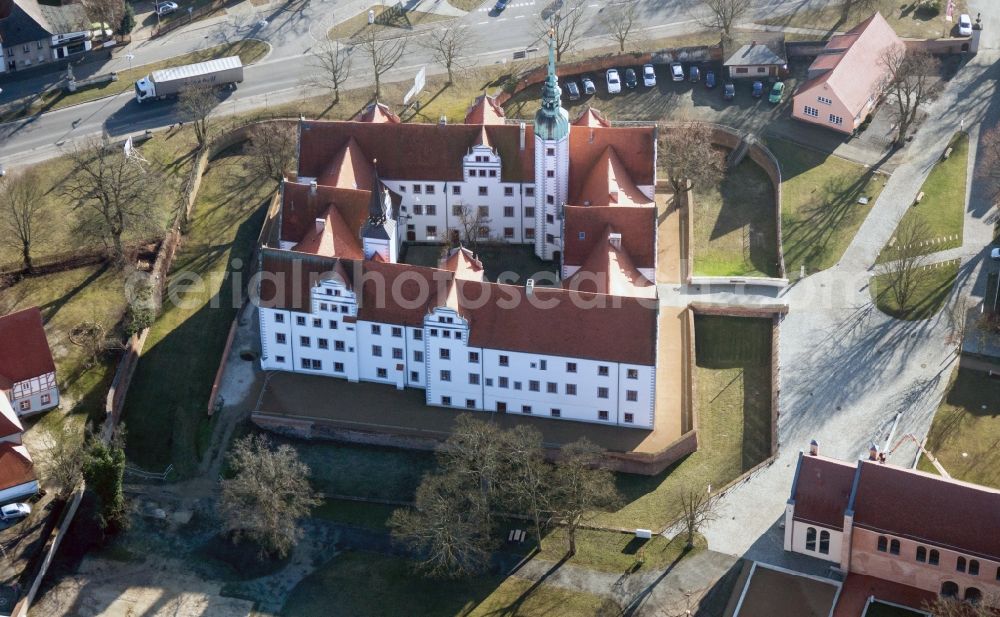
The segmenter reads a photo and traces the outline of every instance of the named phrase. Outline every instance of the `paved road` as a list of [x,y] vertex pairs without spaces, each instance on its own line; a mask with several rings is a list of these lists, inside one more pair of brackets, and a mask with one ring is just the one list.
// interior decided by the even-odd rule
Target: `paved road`
[[[704,530],[711,549],[782,565],[795,557],[782,551],[783,532],[778,526],[789,492],[797,454],[813,437],[820,442],[820,453],[847,460],[864,456],[870,443],[886,444],[898,414],[891,444],[908,434],[920,439],[926,434],[957,359],[958,334],[947,309],[928,321],[902,323],[874,310],[867,286],[877,254],[914,198],[922,182],[941,153],[941,148],[964,121],[971,134],[970,167],[975,164],[980,126],[994,126],[1000,119],[1000,104],[995,93],[998,70],[1000,30],[992,29],[984,51],[968,62],[929,109],[929,117],[919,129],[905,159],[896,170],[841,261],[833,268],[806,278],[783,294],[791,308],[781,327],[780,414],[778,428],[780,451],[776,462],[722,499],[721,516]],[[962,259],[958,281],[948,305],[981,299],[985,290],[985,245],[991,241],[993,205],[978,182],[971,182],[966,211],[963,249],[942,255]],[[893,464],[911,465],[916,450],[910,441],[889,457]],[[988,0],[977,0],[971,5],[985,5]]]
[[[158,40],[137,42],[129,51],[135,55],[132,65],[144,64],[219,43],[246,38],[258,38],[272,44],[272,51],[264,60],[246,69],[244,82],[219,109],[221,115],[293,100],[308,94],[309,52],[334,24],[358,14],[370,4],[369,0],[309,0],[301,2],[275,4],[258,8],[246,1],[224,17],[198,22]],[[52,156],[71,141],[106,131],[113,136],[166,126],[178,121],[171,102],[137,105],[128,92],[118,96],[60,110],[26,120],[0,125],[0,165],[28,164]],[[470,27],[478,43],[471,59],[479,65],[493,64],[537,43],[537,23],[546,3],[533,0],[520,0],[498,16],[491,16],[487,9],[479,9],[459,18]],[[700,29],[693,0],[640,0],[642,20],[646,36],[668,36]],[[607,46],[609,41],[598,14],[602,5],[595,2],[584,6],[587,15],[580,27],[580,48]],[[411,44],[401,67],[389,73],[389,80],[410,78],[419,66],[430,64],[429,73],[439,72],[423,49]],[[759,16],[779,14],[826,2],[822,0],[756,0],[754,14]],[[350,87],[362,86],[369,82],[363,71],[356,71]],[[127,62],[121,55],[104,70],[127,68]],[[435,11],[435,0],[422,0],[416,10]],[[17,95],[18,85],[6,84],[3,98]],[[22,87],[37,89],[39,84],[31,81]]]

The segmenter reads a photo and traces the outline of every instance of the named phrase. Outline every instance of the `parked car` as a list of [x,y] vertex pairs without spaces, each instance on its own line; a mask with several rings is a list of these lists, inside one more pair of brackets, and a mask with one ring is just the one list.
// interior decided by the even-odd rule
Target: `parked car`
[[777,81],[773,86],[770,92],[768,99],[769,103],[776,104],[780,103],[783,97],[784,83],[781,81]]
[[177,3],[170,1],[164,1],[156,4],[155,10],[158,15],[163,16],[170,14],[177,11],[178,7]]
[[670,65],[672,80],[677,82],[684,81],[684,73],[682,65],[680,62],[671,62]]
[[990,253],[990,256],[993,261],[1000,261],[1000,248],[993,248]]
[[754,81],[752,87],[752,96],[756,98],[760,98],[763,93],[763,83],[760,81]]
[[647,64],[643,66],[643,80],[644,86],[648,87],[652,87],[656,85],[656,77],[654,68],[652,64]]
[[617,69],[613,68],[607,70],[606,75],[606,83],[609,94],[613,94],[620,93],[622,88],[621,83],[620,76]]
[[564,83],[567,91],[568,97],[571,100],[580,100],[580,91],[579,87],[575,81],[569,80]]
[[624,82],[626,87],[630,89],[634,89],[638,83],[636,71],[632,68],[627,68],[624,74]]
[[705,84],[706,88],[711,89],[716,86],[716,81],[714,71],[708,70],[705,75]]
[[972,36],[972,24],[970,16],[967,14],[961,14],[958,21],[958,32],[960,36]]
[[728,82],[724,85],[723,96],[724,100],[729,101],[733,100],[735,97],[735,87],[732,82]]
[[0,520],[9,521],[27,517],[31,512],[31,506],[25,503],[12,503],[3,506],[0,510]]
[[696,66],[692,65],[689,70],[689,80],[693,83],[697,83],[700,79],[700,69]]
[[589,76],[585,76],[580,80],[583,86],[583,90],[585,95],[592,95],[596,93],[596,87],[591,77]]

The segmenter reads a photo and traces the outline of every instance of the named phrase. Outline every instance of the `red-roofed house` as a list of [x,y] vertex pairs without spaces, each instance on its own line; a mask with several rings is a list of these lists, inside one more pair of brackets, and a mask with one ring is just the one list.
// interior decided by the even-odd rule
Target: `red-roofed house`
[[[784,549],[833,562],[846,574],[845,589],[857,587],[863,591],[844,595],[841,601],[852,607],[871,595],[886,602],[921,608],[920,603],[939,594],[975,601],[998,602],[1000,591],[1000,491],[910,469],[867,460],[851,464],[811,454],[801,453],[785,515]],[[837,617],[855,617],[856,610],[838,606]]]
[[33,496],[38,490],[38,484],[34,474],[33,465],[29,454],[22,444],[22,425],[6,397],[0,396],[0,505]]
[[59,393],[55,376],[55,366],[47,340],[40,310],[35,307],[0,317],[0,389],[20,416],[35,414],[56,407],[59,403]]
[[843,35],[833,36],[809,68],[807,81],[798,87],[794,95],[792,115],[798,119],[849,134],[853,132],[875,108],[882,94],[886,68],[881,59],[886,51],[893,48],[901,48],[904,44],[880,13],[876,13]]

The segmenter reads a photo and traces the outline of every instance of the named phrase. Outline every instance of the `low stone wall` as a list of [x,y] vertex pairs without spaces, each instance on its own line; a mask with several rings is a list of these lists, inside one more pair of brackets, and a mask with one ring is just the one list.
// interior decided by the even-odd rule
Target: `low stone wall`
[[961,38],[925,39],[903,39],[904,43],[908,51],[920,51],[935,55],[948,55],[965,53],[969,52],[972,42],[970,37],[963,37]]

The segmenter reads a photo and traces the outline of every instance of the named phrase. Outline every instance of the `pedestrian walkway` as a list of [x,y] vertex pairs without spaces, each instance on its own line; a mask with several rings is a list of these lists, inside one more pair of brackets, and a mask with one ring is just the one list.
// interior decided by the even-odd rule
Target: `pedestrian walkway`
[[818,35],[826,37],[836,35],[843,34],[843,32],[834,30],[814,28],[808,28],[773,25],[750,23],[743,23],[738,26],[739,29],[763,31],[766,32],[782,32],[792,34],[798,34],[814,36]]

